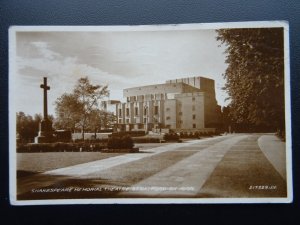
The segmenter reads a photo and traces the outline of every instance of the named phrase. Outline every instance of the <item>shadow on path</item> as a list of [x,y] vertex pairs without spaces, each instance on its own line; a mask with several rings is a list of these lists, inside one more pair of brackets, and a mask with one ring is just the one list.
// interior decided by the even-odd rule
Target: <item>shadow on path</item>
[[233,197],[287,197],[287,186],[286,182],[268,160],[260,149],[257,143],[258,135],[253,135],[248,138],[239,142],[230,149],[205,183],[197,196],[200,197],[220,197],[222,198]]

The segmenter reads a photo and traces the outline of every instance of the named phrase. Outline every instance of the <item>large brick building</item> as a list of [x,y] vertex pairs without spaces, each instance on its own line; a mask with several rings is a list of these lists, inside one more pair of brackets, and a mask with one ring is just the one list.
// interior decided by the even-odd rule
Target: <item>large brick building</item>
[[202,77],[192,77],[186,78],[166,81],[164,84],[159,84],[123,89],[123,96],[127,99],[126,103],[120,103],[116,105],[117,124],[118,130],[144,130],[149,131],[155,129],[163,129],[165,128],[177,131],[202,131],[208,128],[214,128],[220,122],[220,106],[217,105],[215,94],[214,80]]

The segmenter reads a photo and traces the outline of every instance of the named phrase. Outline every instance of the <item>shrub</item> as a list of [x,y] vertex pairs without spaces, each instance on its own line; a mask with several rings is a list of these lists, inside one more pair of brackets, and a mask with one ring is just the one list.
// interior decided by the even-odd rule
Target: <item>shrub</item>
[[128,135],[121,137],[112,136],[112,137],[108,139],[107,148],[110,149],[132,149],[134,145],[133,139]]
[[134,137],[145,136],[146,134],[146,132],[144,131],[125,131],[121,132],[115,132],[108,136],[111,137],[121,137],[129,135],[129,136]]
[[112,137],[108,139],[107,147],[110,149],[117,149],[119,148],[121,143],[120,141],[120,137],[116,137],[112,136]]
[[175,133],[166,133],[163,138],[165,141],[178,141],[179,140],[179,136]]
[[200,134],[197,130],[194,134],[194,138],[198,138],[199,139],[200,138]]
[[121,148],[130,149],[132,149],[134,145],[133,139],[128,135],[127,135],[121,138],[121,146],[122,144]]
[[75,151],[73,152],[80,151],[100,151],[107,146],[106,145],[105,143],[98,143],[94,144],[88,143],[81,142],[83,143],[68,143],[58,142],[56,143],[45,143],[31,144],[21,145],[17,147],[17,152],[56,152]]
[[134,137],[133,139],[134,143],[159,143],[160,141],[160,139],[159,138],[149,137]]

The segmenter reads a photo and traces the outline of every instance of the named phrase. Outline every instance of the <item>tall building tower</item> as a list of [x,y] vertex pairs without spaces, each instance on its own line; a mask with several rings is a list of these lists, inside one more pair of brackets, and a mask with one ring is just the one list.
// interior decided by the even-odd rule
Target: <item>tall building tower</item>
[[165,84],[158,84],[124,89],[123,94],[126,99],[126,103],[120,103],[116,105],[116,110],[118,129],[123,131],[136,130],[144,130],[148,131],[166,128],[167,129],[172,129],[176,131],[200,131],[204,129],[214,127],[212,126],[218,122],[217,102],[215,98],[214,80],[209,79],[202,77],[192,77],[188,78],[185,78],[167,81]]

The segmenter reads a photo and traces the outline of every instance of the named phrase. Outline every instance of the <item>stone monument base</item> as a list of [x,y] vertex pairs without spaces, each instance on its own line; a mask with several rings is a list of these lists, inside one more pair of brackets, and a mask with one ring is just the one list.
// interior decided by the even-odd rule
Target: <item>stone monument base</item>
[[49,143],[53,142],[53,141],[52,137],[41,136],[37,136],[36,138],[35,136],[35,143]]
[[35,143],[49,143],[53,142],[53,137],[52,124],[50,120],[46,119],[45,119],[41,121],[40,126],[40,130],[37,137],[35,137]]

